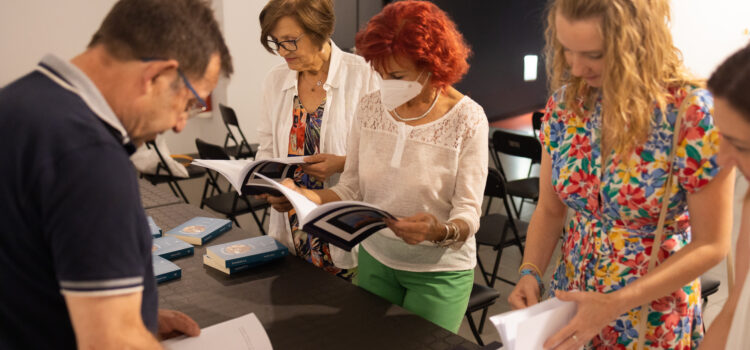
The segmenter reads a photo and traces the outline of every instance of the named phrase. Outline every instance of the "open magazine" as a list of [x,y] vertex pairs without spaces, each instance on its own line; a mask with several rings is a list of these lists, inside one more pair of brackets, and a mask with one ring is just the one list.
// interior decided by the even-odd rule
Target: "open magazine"
[[396,219],[393,215],[372,204],[355,201],[340,201],[326,203],[322,205],[318,205],[308,199],[303,195],[262,174],[257,174],[258,178],[265,180],[285,196],[294,207],[302,230],[315,235],[328,242],[345,250],[349,251],[357,244],[375,232],[387,227],[383,220],[387,218]]
[[495,325],[502,339],[504,350],[519,350],[542,349],[545,341],[569,323],[575,315],[577,309],[575,302],[562,301],[556,298],[552,298],[527,308],[511,311],[490,317],[490,321]]
[[192,164],[214,170],[224,176],[235,189],[239,193],[245,195],[254,195],[266,193],[276,196],[281,196],[281,193],[264,180],[257,178],[256,174],[261,174],[275,180],[280,181],[285,178],[293,176],[294,166],[301,164],[305,164],[302,157],[286,157],[282,158],[257,160],[221,160],[195,159]]

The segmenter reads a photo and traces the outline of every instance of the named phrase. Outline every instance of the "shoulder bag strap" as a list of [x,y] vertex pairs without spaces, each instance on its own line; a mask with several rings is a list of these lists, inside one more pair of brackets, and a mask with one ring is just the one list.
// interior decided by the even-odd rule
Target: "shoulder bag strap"
[[[681,104],[674,127],[672,145],[668,159],[669,165],[668,177],[665,186],[665,190],[662,199],[662,203],[657,229],[654,234],[654,239],[647,272],[654,270],[663,238],[664,225],[668,209],[670,196],[673,184],[673,172],[676,150],[679,145],[681,130],[681,123],[688,105],[686,102],[692,95],[690,92],[685,98]],[[641,306],[638,329],[639,338],[636,346],[646,350],[645,335],[648,328],[648,312],[651,302],[649,301]]]

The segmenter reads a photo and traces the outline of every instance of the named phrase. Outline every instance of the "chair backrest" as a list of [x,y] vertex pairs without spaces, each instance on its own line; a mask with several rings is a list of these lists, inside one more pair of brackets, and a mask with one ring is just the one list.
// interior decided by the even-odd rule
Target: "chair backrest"
[[220,103],[219,106],[220,112],[222,116],[223,121],[227,124],[232,125],[236,127],[239,127],[237,117],[235,111],[230,107],[224,105]]
[[160,172],[163,169],[167,173],[166,175],[170,177],[174,177],[174,176],[165,159],[158,148],[155,141],[146,141],[146,147],[150,149],[152,148],[155,150],[160,161],[156,169],[155,175],[161,175]]
[[499,198],[506,198],[507,194],[505,183],[506,183],[505,177],[495,168],[488,168],[488,172],[484,194],[485,196]]
[[532,128],[533,130],[535,135],[539,135],[540,129],[541,131],[542,120],[544,116],[544,112],[536,111],[532,113]]
[[230,157],[226,153],[223,147],[216,145],[208,143],[200,139],[196,138],[195,140],[199,155],[201,159],[211,159],[226,160],[230,160]]
[[532,163],[540,163],[542,155],[542,148],[538,139],[533,136],[520,134],[500,129],[498,129],[493,133],[492,140],[493,147],[495,152],[501,153],[513,156],[527,158],[531,159]]

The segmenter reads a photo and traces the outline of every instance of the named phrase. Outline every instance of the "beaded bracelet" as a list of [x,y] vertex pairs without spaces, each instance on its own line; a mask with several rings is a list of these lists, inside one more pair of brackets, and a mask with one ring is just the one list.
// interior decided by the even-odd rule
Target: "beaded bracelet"
[[525,268],[520,271],[521,278],[522,277],[526,275],[532,275],[536,280],[538,284],[540,292],[540,295],[543,295],[544,293],[545,288],[540,276],[534,269],[530,268]]
[[522,264],[521,265],[518,270],[519,272],[520,273],[522,269],[526,266],[529,266],[534,269],[537,274],[541,276],[542,275],[542,271],[534,264],[530,262],[526,262]]

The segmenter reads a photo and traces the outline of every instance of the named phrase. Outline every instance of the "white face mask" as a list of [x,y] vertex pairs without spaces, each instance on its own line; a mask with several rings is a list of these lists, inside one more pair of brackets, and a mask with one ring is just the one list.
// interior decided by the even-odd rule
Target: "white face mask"
[[[422,74],[421,72],[415,81],[408,81],[392,79],[385,80],[381,80],[380,95],[381,93],[381,100],[385,107],[390,111],[407,102],[417,96],[422,91],[423,87],[418,81]],[[429,79],[431,72],[430,72],[427,79]]]

